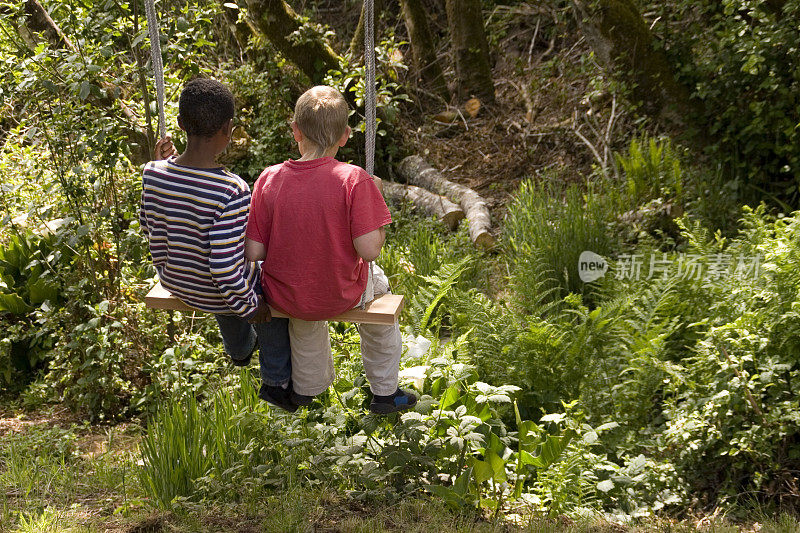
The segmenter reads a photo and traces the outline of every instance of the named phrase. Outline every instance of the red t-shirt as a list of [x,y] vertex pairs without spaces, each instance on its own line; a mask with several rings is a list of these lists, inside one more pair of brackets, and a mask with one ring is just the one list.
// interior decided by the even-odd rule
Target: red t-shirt
[[352,243],[353,239],[391,223],[391,216],[380,192],[369,175],[362,168],[337,161],[332,156],[306,161],[291,160],[266,168],[254,185],[246,236],[265,245],[266,257],[262,266],[261,282],[267,302],[294,317],[306,320],[323,320],[337,315],[357,305],[366,286],[369,265],[358,256]]

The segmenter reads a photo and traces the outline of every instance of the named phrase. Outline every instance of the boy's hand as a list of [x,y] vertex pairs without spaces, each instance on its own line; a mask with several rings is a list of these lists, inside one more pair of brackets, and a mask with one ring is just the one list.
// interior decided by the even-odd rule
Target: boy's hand
[[382,186],[382,179],[377,176],[373,175],[372,177],[375,184],[379,191],[379,192],[383,193]]
[[155,160],[163,160],[169,157],[179,155],[173,144],[171,137],[168,135],[163,138],[157,141],[155,147],[154,152],[154,156]]
[[254,324],[269,322],[271,321],[271,315],[269,307],[263,296],[259,295],[258,298],[258,305],[257,312],[254,317],[249,320],[249,323]]

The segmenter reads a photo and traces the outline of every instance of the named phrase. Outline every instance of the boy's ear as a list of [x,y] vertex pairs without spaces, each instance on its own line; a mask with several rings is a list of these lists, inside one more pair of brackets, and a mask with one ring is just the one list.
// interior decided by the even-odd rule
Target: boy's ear
[[347,126],[345,131],[340,139],[339,138],[338,146],[341,147],[345,146],[349,139],[352,131],[350,127],[351,126]]
[[293,133],[294,140],[299,143],[303,140],[303,135],[296,122],[292,121],[290,125]]
[[185,129],[181,115],[178,115],[177,117],[177,121],[178,125],[181,130],[185,131]]
[[229,119],[222,127],[220,131],[227,137],[230,138],[232,134],[232,132],[234,125],[234,121],[233,119]]

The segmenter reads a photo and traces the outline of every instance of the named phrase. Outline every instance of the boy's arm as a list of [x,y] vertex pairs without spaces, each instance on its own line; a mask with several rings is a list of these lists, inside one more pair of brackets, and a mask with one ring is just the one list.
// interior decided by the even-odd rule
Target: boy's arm
[[[257,313],[259,305],[256,293],[248,282],[244,252],[245,248],[245,238],[244,229],[246,225],[250,200],[250,192],[245,190],[230,199],[229,203],[217,217],[209,233],[210,239],[210,270],[212,278],[220,293],[233,313],[247,319],[253,318]],[[254,278],[252,269],[249,276]]]
[[355,186],[352,193],[350,212],[350,219],[351,235],[356,235],[352,241],[357,255],[366,261],[373,261],[378,258],[385,239],[385,231],[384,226],[391,223],[391,216],[380,191],[382,184],[381,180],[376,176],[371,176],[372,179],[362,181]]
[[146,208],[147,208],[146,202],[147,194],[147,180],[148,166],[146,166],[142,176],[142,191],[139,210],[139,217],[140,229],[149,241],[149,232]]
[[382,246],[385,240],[385,231],[383,227],[377,229],[353,239],[353,244],[358,255],[366,261],[373,261],[379,257]]
[[247,237],[245,241],[245,258],[250,261],[263,261],[266,257],[266,247],[262,243]]

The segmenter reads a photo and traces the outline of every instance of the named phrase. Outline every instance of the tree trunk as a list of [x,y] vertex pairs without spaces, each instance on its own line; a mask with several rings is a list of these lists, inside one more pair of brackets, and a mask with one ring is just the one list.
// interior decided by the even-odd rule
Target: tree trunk
[[[365,18],[364,3],[362,3],[360,14],[357,26],[349,45],[349,52],[354,57],[363,54],[364,48],[364,30]],[[376,21],[379,14],[383,8],[382,0],[374,0],[374,5],[373,10]],[[377,30],[374,34],[377,40]]]
[[662,125],[672,134],[683,135],[691,132],[691,122],[696,113],[688,88],[678,83],[664,51],[655,47],[653,37],[647,25],[632,0],[600,0],[591,3],[584,0],[574,0],[576,13],[583,32],[599,60],[628,85],[634,101],[641,103],[643,111]]
[[449,181],[443,177],[439,171],[432,167],[419,156],[409,156],[402,160],[398,166],[398,173],[403,179],[412,184],[429,190],[458,202],[464,210],[469,226],[469,233],[474,245],[486,249],[494,245],[494,239],[490,232],[491,222],[489,210],[485,200],[472,189]]
[[45,9],[38,0],[26,0],[24,6],[27,17],[26,24],[30,31],[38,33],[43,33],[50,44],[55,48],[62,48],[75,49],[71,42],[65,35],[57,24],[53,20]]
[[[350,54],[354,57],[364,51],[364,43],[365,5],[362,3],[360,14],[356,29],[350,42],[349,49]],[[374,9],[374,12],[378,12],[377,4]]]
[[416,72],[422,81],[422,85],[446,102],[450,101],[450,95],[443,72],[436,55],[434,44],[428,23],[428,16],[420,0],[401,0],[403,15],[411,43],[413,61]]
[[445,197],[432,193],[425,189],[411,185],[404,185],[393,182],[385,181],[382,183],[383,191],[387,198],[396,201],[409,200],[419,209],[429,216],[435,216],[451,230],[455,230],[460,221],[465,218],[465,213],[459,206],[451,202]]
[[321,36],[314,36],[310,38],[292,39],[291,35],[302,27],[302,22],[300,18],[284,0],[247,0],[247,4],[250,14],[259,30],[266,36],[277,50],[296,66],[315,84],[321,84],[328,70],[340,67],[340,58],[324,40]]
[[446,0],[446,9],[453,53],[455,61],[457,96],[462,100],[474,96],[488,103],[493,102],[495,98],[491,67],[489,57],[489,49],[484,28],[480,0]]
[[234,2],[222,1],[220,10],[221,9],[234,41],[239,50],[240,56],[243,60],[246,59],[246,52],[250,36],[254,33],[250,22],[245,17],[241,18],[239,17],[241,6],[237,9],[230,4],[239,4]]

